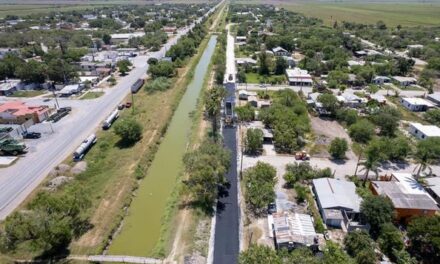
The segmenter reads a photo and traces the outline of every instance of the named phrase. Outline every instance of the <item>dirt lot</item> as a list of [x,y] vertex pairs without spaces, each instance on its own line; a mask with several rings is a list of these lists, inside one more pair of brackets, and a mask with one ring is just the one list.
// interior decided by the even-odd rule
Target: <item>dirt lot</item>
[[[315,135],[315,144],[314,150],[317,152],[312,154],[317,157],[323,158],[327,157],[328,159],[330,156],[327,151],[327,147],[333,139],[337,137],[346,139],[350,146],[352,142],[347,132],[337,121],[316,117],[311,116],[311,123],[312,129]],[[347,159],[352,160],[356,159],[355,155],[350,148],[346,155]]]

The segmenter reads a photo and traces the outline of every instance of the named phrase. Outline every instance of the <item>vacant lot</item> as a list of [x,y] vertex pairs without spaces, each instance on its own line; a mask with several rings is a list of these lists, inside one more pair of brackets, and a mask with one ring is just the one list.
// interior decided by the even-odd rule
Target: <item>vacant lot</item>
[[295,12],[302,13],[308,16],[320,18],[328,25],[333,25],[334,21],[340,22],[345,21],[373,24],[380,20],[384,21],[387,25],[392,26],[400,25],[405,26],[434,26],[440,24],[440,3],[422,3],[418,2],[394,3],[386,3],[338,2],[298,1],[300,0],[271,0],[267,1],[257,0],[241,1],[239,3],[258,3],[267,4],[268,2]]

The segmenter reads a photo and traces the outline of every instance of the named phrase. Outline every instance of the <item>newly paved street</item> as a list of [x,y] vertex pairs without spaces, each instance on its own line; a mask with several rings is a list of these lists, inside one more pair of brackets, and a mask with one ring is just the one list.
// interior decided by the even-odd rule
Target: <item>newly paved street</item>
[[[37,144],[31,146],[29,153],[20,158],[17,163],[7,168],[0,169],[0,220],[4,219],[8,215],[40,184],[53,168],[62,162],[66,157],[70,156],[75,149],[89,134],[93,133],[103,120],[129,93],[131,85],[138,79],[144,76],[148,68],[147,61],[148,57],[162,58],[170,47],[175,44],[180,37],[188,32],[194,25],[179,31],[177,35],[170,40],[160,51],[150,53],[146,56],[138,56],[133,61],[135,68],[126,76],[119,80],[118,84],[111,88],[101,98],[84,102],[80,102],[76,100],[60,100],[60,106],[72,106],[73,110],[71,114],[57,123],[53,124],[54,133],[45,135]],[[210,10],[205,16],[209,15],[214,10]],[[50,131],[50,124],[47,123],[48,131]],[[201,18],[196,22],[201,22]]]
[[[226,176],[230,184],[230,188],[225,196],[220,196],[218,202],[217,207],[214,246],[214,253],[213,264],[220,264],[226,263],[231,264],[238,262],[239,246],[239,211],[237,191],[237,131],[236,127],[225,127],[223,130],[224,143],[227,149],[231,150],[231,163],[230,168]],[[227,90],[226,101],[235,102],[235,78],[236,72],[234,50],[234,38],[228,33],[227,46],[227,56],[225,80],[226,84],[225,86]]]

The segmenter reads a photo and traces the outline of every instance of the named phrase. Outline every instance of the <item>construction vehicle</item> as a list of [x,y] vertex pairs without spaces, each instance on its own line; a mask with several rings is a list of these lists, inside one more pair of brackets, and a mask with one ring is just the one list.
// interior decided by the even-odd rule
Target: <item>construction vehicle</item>
[[94,134],[92,134],[88,137],[87,137],[75,151],[73,154],[73,159],[74,161],[78,161],[82,160],[85,155],[90,149],[97,141],[96,135]]
[[112,124],[119,116],[119,114],[118,109],[115,109],[105,120],[102,126],[103,129],[106,130],[110,128]]
[[295,159],[298,160],[310,160],[310,155],[308,154],[304,151],[299,151],[301,152],[296,152],[295,155]]
[[12,131],[14,129],[11,127],[1,127],[0,129],[0,133],[8,133]]
[[25,144],[14,139],[8,138],[9,139],[4,139],[0,141],[0,153],[3,154],[8,154],[16,156],[16,155],[21,154],[26,152],[27,148]]
[[234,118],[233,109],[233,105],[232,101],[227,101],[225,102],[224,119],[224,123],[226,127],[235,125],[234,124]]

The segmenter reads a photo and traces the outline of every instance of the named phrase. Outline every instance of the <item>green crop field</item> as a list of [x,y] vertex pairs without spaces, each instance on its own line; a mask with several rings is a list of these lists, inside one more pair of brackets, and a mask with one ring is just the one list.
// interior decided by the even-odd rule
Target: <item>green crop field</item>
[[45,14],[54,11],[63,11],[82,10],[90,8],[90,9],[96,7],[101,7],[105,5],[50,5],[42,4],[44,5],[34,4],[27,4],[23,5],[11,4],[0,4],[0,18],[4,17],[8,15],[13,15],[24,16],[34,14]]
[[326,1],[325,2],[292,0],[243,0],[234,2],[241,3],[260,3],[264,4],[271,3],[283,8],[309,16],[319,18],[323,20],[325,24],[332,25],[335,20],[339,22],[346,21],[373,24],[380,20],[384,21],[387,25],[392,26],[400,25],[405,26],[440,26],[440,3],[425,3],[406,1],[380,3],[376,2],[372,3],[360,3],[355,1],[335,2]]

